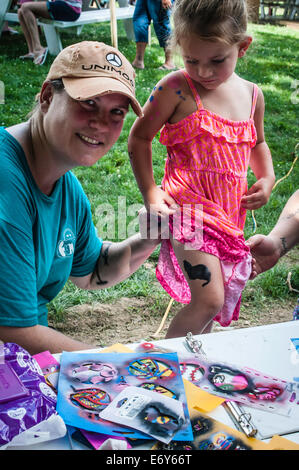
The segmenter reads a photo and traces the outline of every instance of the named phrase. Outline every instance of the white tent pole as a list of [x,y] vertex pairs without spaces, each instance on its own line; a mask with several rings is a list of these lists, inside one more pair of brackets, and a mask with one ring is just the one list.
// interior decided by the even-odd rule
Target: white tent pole
[[116,48],[118,48],[118,43],[117,28],[116,11],[116,7],[115,0],[110,0],[109,3],[110,12],[111,32],[111,38],[112,46]]

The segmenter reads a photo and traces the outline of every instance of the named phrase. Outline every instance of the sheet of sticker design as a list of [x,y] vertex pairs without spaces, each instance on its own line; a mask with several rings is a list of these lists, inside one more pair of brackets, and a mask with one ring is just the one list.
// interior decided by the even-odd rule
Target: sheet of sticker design
[[148,435],[133,428],[125,426],[102,419],[100,415],[119,394],[129,387],[139,387],[141,397],[143,390],[152,391],[182,404],[184,417],[183,422],[174,414],[175,407],[169,410],[164,406],[159,409],[159,400],[156,400],[155,410],[149,407],[149,415],[145,417],[145,421],[148,426],[151,424],[165,433],[174,428],[174,423],[181,422],[174,437],[177,440],[192,440],[193,436],[182,377],[177,353],[158,354],[134,353],[70,353],[64,352],[61,357],[57,402],[57,410],[66,424],[90,431],[132,438],[149,438]]
[[208,392],[230,400],[236,401],[244,405],[287,416],[291,416],[293,412],[299,413],[299,383],[287,381],[247,367],[240,367],[236,365],[208,359],[198,356],[193,356],[180,354],[180,365],[183,378],[190,381],[203,390]]

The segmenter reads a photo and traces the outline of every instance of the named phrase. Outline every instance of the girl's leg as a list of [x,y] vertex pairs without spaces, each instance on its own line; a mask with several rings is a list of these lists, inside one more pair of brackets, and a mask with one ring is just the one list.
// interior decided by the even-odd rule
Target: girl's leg
[[27,44],[29,53],[34,53],[35,57],[41,54],[44,50],[44,49],[40,42],[38,27],[37,22],[37,17],[51,18],[48,10],[46,2],[43,1],[39,2],[27,2],[22,4],[18,11],[18,15],[19,19]]
[[202,334],[206,334],[211,332],[213,328],[213,320],[209,323],[208,323],[202,332]]
[[218,258],[214,256],[200,251],[186,250],[184,245],[172,239],[172,244],[178,261],[188,283],[191,291],[191,299],[190,303],[181,309],[172,321],[165,338],[185,336],[189,332],[196,334],[210,332],[213,324],[213,319],[222,308],[224,301],[224,288],[222,272],[220,262]]

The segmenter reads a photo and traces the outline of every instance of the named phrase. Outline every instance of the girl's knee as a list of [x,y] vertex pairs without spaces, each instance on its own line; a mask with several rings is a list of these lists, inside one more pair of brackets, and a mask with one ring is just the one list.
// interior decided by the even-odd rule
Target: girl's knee
[[23,19],[27,15],[31,13],[31,8],[27,6],[29,5],[25,3],[23,4],[22,4],[20,8],[18,10],[18,16],[20,19],[20,15]]
[[218,314],[222,309],[224,304],[224,293],[220,292],[205,298],[203,298],[191,299],[191,303],[193,304],[195,310],[201,311],[204,314],[208,317],[212,318]]

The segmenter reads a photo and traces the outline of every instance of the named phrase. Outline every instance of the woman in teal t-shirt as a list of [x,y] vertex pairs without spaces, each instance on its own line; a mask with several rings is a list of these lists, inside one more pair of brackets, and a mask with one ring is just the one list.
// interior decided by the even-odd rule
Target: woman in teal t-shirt
[[56,353],[65,350],[77,350],[93,347],[67,337],[47,326],[47,304],[60,292],[68,278],[83,289],[102,289],[118,283],[134,272],[151,253],[160,241],[141,238],[140,233],[120,243],[101,242],[98,238],[93,225],[89,202],[79,182],[70,170],[77,166],[90,166],[97,162],[117,142],[130,104],[137,115],[142,115],[141,107],[135,97],[134,84],[134,71],[131,65],[119,51],[102,43],[88,41],[67,47],[55,59],[40,92],[37,105],[29,120],[6,129],[0,128],[0,340],[19,344],[33,354],[46,350]]

